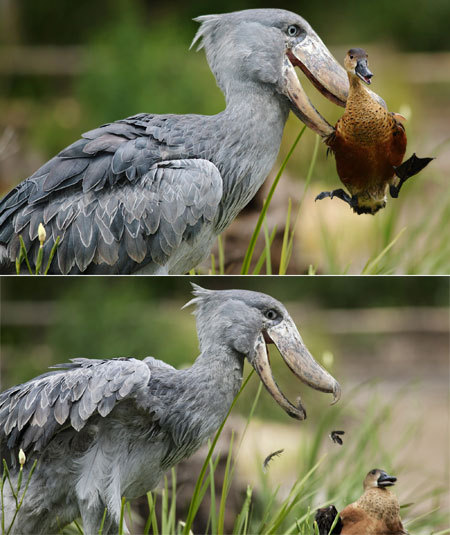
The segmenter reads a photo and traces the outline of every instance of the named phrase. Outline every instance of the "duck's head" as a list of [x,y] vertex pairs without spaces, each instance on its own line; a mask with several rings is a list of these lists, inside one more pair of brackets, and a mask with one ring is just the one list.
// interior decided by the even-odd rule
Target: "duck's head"
[[368,85],[370,85],[373,74],[368,68],[368,56],[365,50],[360,48],[351,48],[347,53],[344,62],[344,66],[348,74],[352,77],[357,76],[364,82]]
[[371,488],[383,488],[394,485],[397,479],[396,477],[387,474],[384,470],[378,469],[372,469],[366,476],[364,480],[363,486],[365,491]]
[[192,44],[197,43],[205,49],[208,62],[219,86],[223,91],[228,103],[236,95],[243,101],[252,94],[257,94],[259,88],[264,88],[280,96],[288,105],[294,114],[309,127],[324,137],[332,133],[333,128],[314,107],[305,92],[296,73],[295,67],[300,68],[316,89],[335,104],[345,107],[348,95],[349,84],[345,71],[332,55],[315,31],[305,19],[294,13],[280,9],[252,9],[230,13],[200,16],[195,19],[201,24]]

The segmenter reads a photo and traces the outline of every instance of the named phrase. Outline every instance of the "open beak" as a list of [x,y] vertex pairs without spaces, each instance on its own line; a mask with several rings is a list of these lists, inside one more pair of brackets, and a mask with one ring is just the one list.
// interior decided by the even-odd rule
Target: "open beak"
[[[292,110],[295,115],[310,128],[323,137],[330,135],[335,130],[315,108],[304,91],[295,71],[295,66],[299,67],[318,90],[333,103],[345,107],[348,95],[349,83],[346,71],[331,54],[318,35],[310,28],[305,38],[293,48],[287,50],[284,59],[283,70],[284,90],[292,104]],[[380,104],[386,107],[383,99],[374,93],[370,92]]]
[[277,325],[269,328],[264,333],[260,333],[256,340],[254,357],[251,362],[266,388],[275,400],[286,412],[289,416],[301,420],[306,419],[306,412],[299,397],[295,405],[288,400],[280,390],[272,375],[266,344],[266,341],[274,343],[285,361],[293,373],[303,382],[317,390],[333,394],[333,404],[340,399],[341,389],[339,383],[315,361],[304,344],[294,323],[289,319],[285,319]]
[[380,475],[377,481],[378,488],[379,487],[393,486],[397,480],[397,478],[393,476],[388,475],[385,471],[381,471]]

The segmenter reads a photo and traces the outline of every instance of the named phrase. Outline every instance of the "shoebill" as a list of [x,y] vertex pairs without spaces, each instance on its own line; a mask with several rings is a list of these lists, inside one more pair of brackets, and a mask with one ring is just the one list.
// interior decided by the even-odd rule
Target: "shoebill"
[[[115,358],[108,360],[77,358],[25,383],[11,388],[0,395],[0,440],[2,457],[7,459],[15,486],[18,475],[18,454],[21,448],[27,457],[23,477],[25,482],[34,460],[38,461],[21,509],[13,524],[12,533],[48,534],[56,532],[81,515],[85,534],[97,534],[106,508],[103,533],[117,534],[121,508],[121,497],[136,498],[154,488],[167,470],[192,453],[213,436],[223,421],[242,383],[244,362],[249,362],[270,394],[288,415],[299,421],[307,417],[300,398],[292,404],[280,390],[273,377],[266,344],[274,344],[294,375],[313,389],[333,394],[333,403],[340,398],[340,385],[311,356],[286,308],[277,300],[265,294],[241,290],[211,291],[194,286],[194,298],[188,305],[195,305],[200,354],[190,368],[179,370],[153,357],[143,359]],[[6,483],[4,489],[5,524],[8,529],[17,505]]]
[[275,163],[287,117],[291,111],[305,124],[323,137],[330,135],[334,130],[313,106],[304,91],[294,69],[297,65],[320,92],[337,105],[345,106],[348,93],[348,76],[306,20],[294,13],[278,9],[254,9],[237,12],[197,17],[200,27],[192,43],[205,50],[207,60],[226,101],[225,110],[215,115],[159,115],[142,113],[95,128],[67,147],[6,195],[0,204],[0,270],[14,273],[22,236],[30,263],[35,264],[39,252],[38,227],[42,222],[48,235],[43,247],[43,266],[47,262],[55,240],[60,240],[49,272],[63,274],[184,274],[209,256],[214,240],[236,217],[260,188]]

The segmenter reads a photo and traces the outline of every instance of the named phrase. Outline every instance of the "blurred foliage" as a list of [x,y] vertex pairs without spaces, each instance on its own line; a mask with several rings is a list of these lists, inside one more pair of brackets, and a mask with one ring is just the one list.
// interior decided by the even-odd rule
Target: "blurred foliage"
[[[328,42],[335,43],[349,38],[357,42],[369,42],[374,40],[389,39],[405,50],[437,50],[450,48],[450,37],[447,26],[450,15],[450,3],[446,0],[432,0],[425,2],[418,0],[379,0],[375,3],[346,0],[342,3],[331,0],[299,3],[291,0],[284,0],[272,6],[297,12],[308,20],[318,33],[326,34]],[[33,1],[15,0],[24,42],[31,43],[60,44],[79,43],[87,40],[103,26],[119,21],[125,12],[140,11],[143,25],[148,25],[149,21],[155,21],[159,24],[169,26],[176,20],[190,31],[194,26],[189,20],[201,14],[218,13],[249,8],[272,7],[253,0],[215,0],[213,8],[210,2],[199,0],[185,3],[169,0],[162,4],[144,0],[98,0],[94,3],[84,0],[75,3],[67,1],[56,4],[50,0]]]
[[350,308],[392,306],[448,306],[449,282],[448,277],[326,277],[265,278],[251,277],[200,277],[131,277],[91,277],[71,278],[57,277],[35,280],[28,277],[1,279],[2,301],[29,300],[31,295],[34,301],[63,300],[72,298],[88,309],[95,300],[105,303],[105,299],[114,294],[128,301],[149,303],[153,300],[179,300],[182,305],[190,299],[190,281],[210,289],[243,288],[267,293],[282,301],[314,302],[318,306],[326,308]]
[[[219,90],[215,88],[215,81],[202,55],[186,52],[195,32],[190,25],[180,24],[176,19],[167,21],[162,25],[153,20],[146,23],[137,12],[125,11],[119,25],[114,24],[98,31],[93,39],[86,58],[86,73],[80,78],[77,91],[83,106],[88,110],[89,120],[98,123],[113,120],[151,109],[151,113],[186,113],[193,112],[207,114],[218,113],[224,106],[224,99]],[[134,56],[130,62],[130,53]]]
[[[143,358],[150,355],[168,362],[178,367],[190,365],[198,353],[198,345],[192,309],[179,310],[191,297],[188,277],[134,278],[103,277],[50,278],[19,277],[1,280],[2,306],[2,318],[12,316],[8,305],[22,305],[21,310],[15,310],[13,322],[3,320],[1,329],[2,353],[1,367],[10,385],[30,378],[43,372],[47,366],[76,357],[105,358],[124,356]],[[445,277],[424,278],[346,277],[246,278],[242,277],[196,277],[195,282],[207,288],[216,289],[243,288],[267,293],[288,304],[299,302],[302,308],[344,308],[386,306],[446,306],[448,302],[449,282]],[[327,338],[327,326],[322,324],[316,336],[310,327],[304,339],[314,354],[320,355],[326,350],[336,350]],[[288,394],[297,395],[297,385],[281,359],[274,358],[275,374]],[[382,344],[383,337],[379,336],[375,339],[365,335],[364,340],[353,342],[361,345]],[[279,412],[267,397],[267,410],[275,415]],[[53,314],[42,322],[38,316]],[[21,313],[27,316],[23,319],[17,316]],[[36,321],[30,315],[37,314]]]

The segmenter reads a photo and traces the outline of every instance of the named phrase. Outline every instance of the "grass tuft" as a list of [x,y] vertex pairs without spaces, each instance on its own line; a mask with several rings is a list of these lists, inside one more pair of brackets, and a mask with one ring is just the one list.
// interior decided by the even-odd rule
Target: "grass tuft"
[[[248,485],[232,530],[232,535],[248,535],[256,533],[263,535],[309,535],[318,531],[313,518],[317,509],[333,503],[339,511],[360,497],[362,481],[367,471],[377,465],[399,476],[409,468],[403,467],[405,447],[420,429],[421,421],[412,419],[402,435],[386,440],[386,426],[394,420],[395,408],[405,395],[405,388],[388,400],[378,394],[376,383],[366,383],[350,390],[342,404],[315,416],[314,428],[303,426],[297,445],[297,461],[289,461],[289,472],[282,480],[282,486],[270,483],[271,476],[283,473],[282,462],[275,464],[265,473],[260,459],[254,459],[260,484]],[[146,493],[150,512],[143,530],[143,534],[166,535],[190,535],[200,504],[207,494],[210,498],[209,524],[208,532],[223,535],[229,494],[233,480],[237,477],[236,468],[242,444],[248,432],[262,388],[260,384],[238,444],[233,434],[228,450],[224,479],[217,512],[218,485],[214,478],[220,456],[214,456],[215,447],[223,428],[224,422],[212,441],[196,483],[186,519],[176,518],[177,489],[176,469],[165,476],[163,490]],[[446,526],[447,512],[441,509],[441,502],[446,494],[446,488],[422,486],[429,476],[424,470],[423,481],[419,482],[401,508],[404,525],[415,535],[445,535],[450,533]],[[36,462],[29,474],[21,498],[5,463],[1,482],[2,511],[4,486],[9,485],[17,498],[17,512],[21,508]],[[328,436],[331,429],[346,428],[345,443],[341,446],[334,445]],[[124,532],[125,507],[130,512],[129,503],[122,499],[119,534]],[[82,533],[81,527],[74,523],[60,533]],[[2,514],[2,535],[8,534],[15,520],[7,527]],[[252,375],[250,373],[232,404],[231,411]],[[364,393],[366,400],[363,407],[356,406],[355,402]],[[159,498],[161,514],[159,519],[154,511]],[[432,505],[424,512],[423,504],[431,500]],[[106,510],[99,533],[103,531]],[[137,534],[130,524],[132,535]]]

